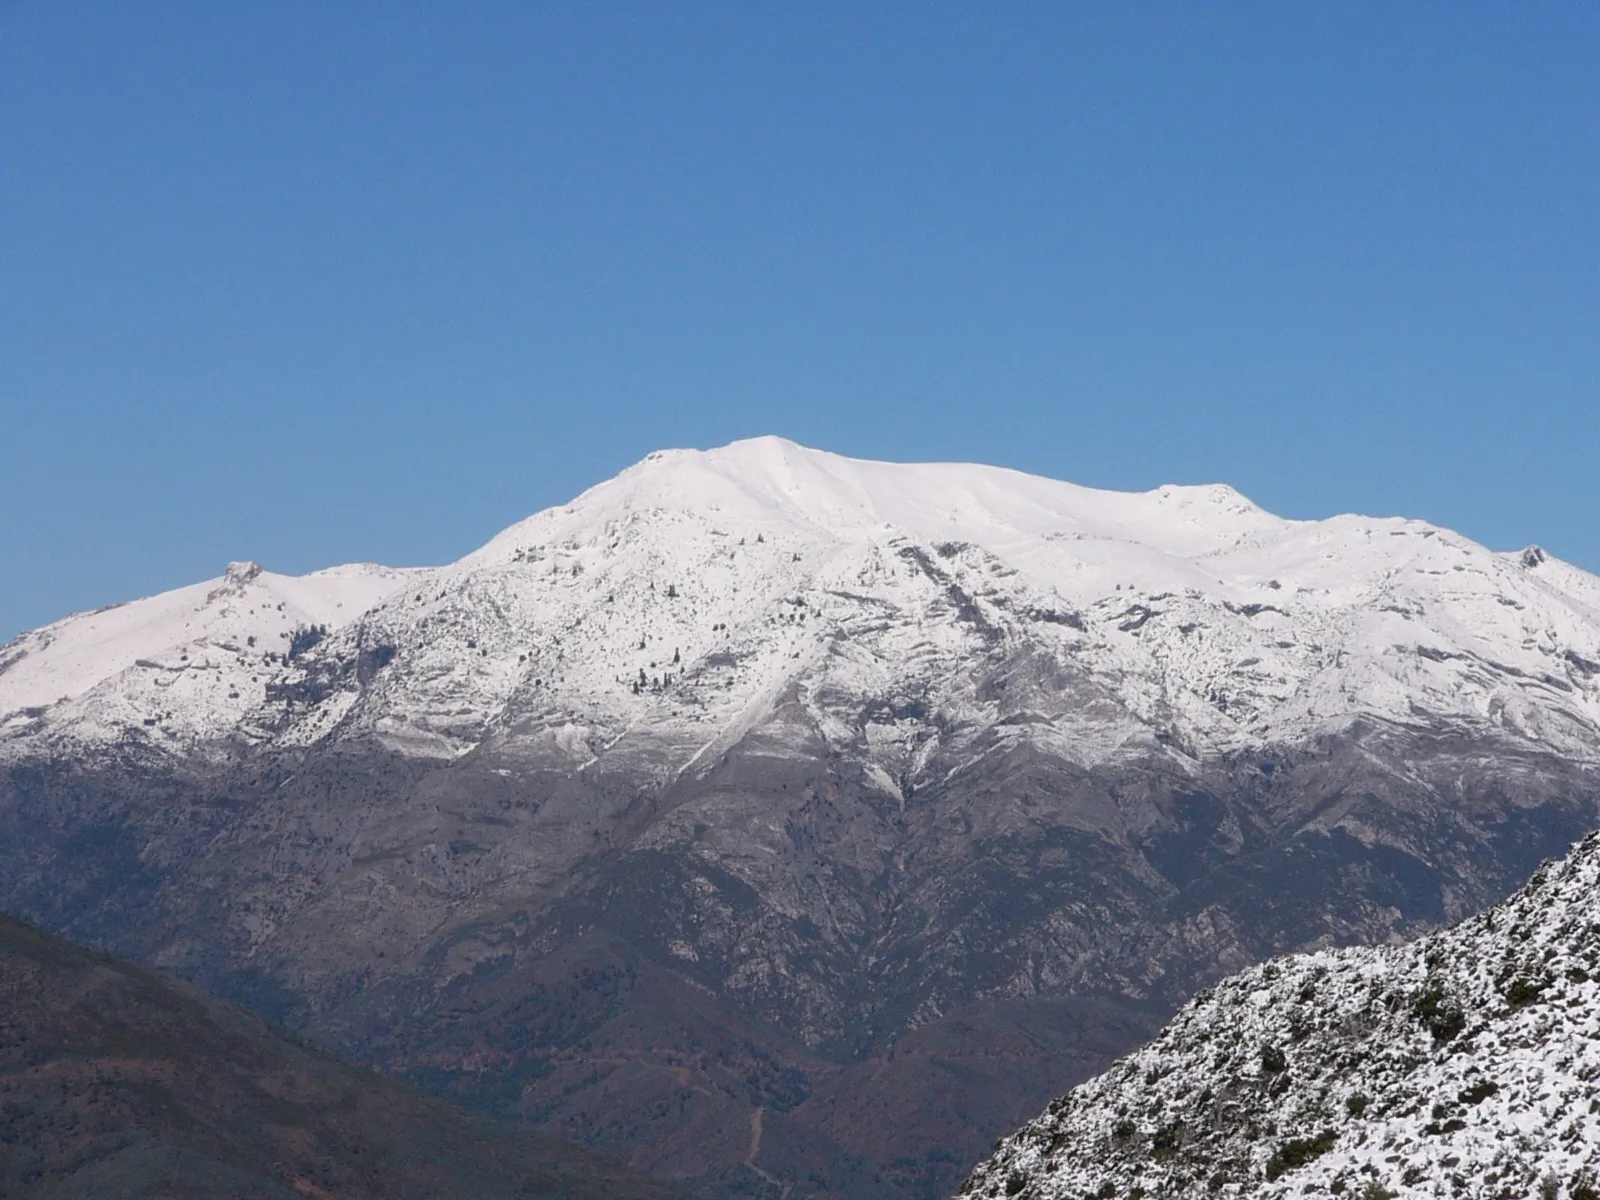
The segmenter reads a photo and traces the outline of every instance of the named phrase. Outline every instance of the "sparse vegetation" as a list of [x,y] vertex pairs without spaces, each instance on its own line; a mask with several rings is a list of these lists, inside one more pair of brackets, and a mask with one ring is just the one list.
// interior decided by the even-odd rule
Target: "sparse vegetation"
[[1291,1138],[1278,1147],[1266,1165],[1266,1178],[1270,1181],[1275,1180],[1288,1171],[1301,1167],[1331,1150],[1337,1141],[1337,1133],[1331,1130],[1326,1130],[1310,1138]]
[[1539,1001],[1545,991],[1550,986],[1549,981],[1525,974],[1518,974],[1510,980],[1504,992],[1506,1003],[1514,1012]]
[[109,1194],[195,1196],[337,1196],[344,1200],[427,1200],[444,1195],[510,1200],[537,1195],[587,1200],[688,1200],[678,1189],[646,1179],[603,1157],[514,1126],[490,1126],[382,1076],[335,1060],[230,1005],[222,1004],[146,970],[84,950],[0,916],[0,1095],[0,1195],[17,1200]]
[[325,624],[298,626],[289,636],[289,644],[285,657],[290,662],[323,641],[328,635],[328,628]]
[[[1592,1142],[1600,1114],[1600,1062],[1592,1039],[1590,966],[1596,964],[1596,896],[1600,896],[1599,832],[1543,872],[1543,882],[1486,914],[1406,947],[1353,949],[1320,959],[1284,958],[1203,991],[1151,1046],[1072,1094],[1044,1132],[1076,1145],[1086,1131],[1080,1114],[1108,1107],[1118,1118],[1103,1154],[1060,1156],[1049,1185],[1055,1195],[1088,1197],[1109,1178],[1124,1196],[1134,1177],[1161,1195],[1221,1194],[1302,1172],[1286,1193],[1394,1200],[1396,1187],[1431,1195],[1470,1194],[1518,1200],[1600,1200],[1593,1176],[1551,1173],[1552,1163]],[[1492,981],[1453,967],[1465,957],[1494,964]],[[1536,1020],[1508,1015],[1502,999],[1513,1008],[1544,1004]],[[1341,1108],[1352,1124],[1342,1136],[1324,1114]],[[1135,1119],[1160,1125],[1142,1144],[1133,1135]],[[1308,1029],[1294,1048],[1291,1071],[1285,1034]],[[1349,1154],[1318,1163],[1338,1145]],[[1451,1138],[1470,1128],[1487,1137]]]

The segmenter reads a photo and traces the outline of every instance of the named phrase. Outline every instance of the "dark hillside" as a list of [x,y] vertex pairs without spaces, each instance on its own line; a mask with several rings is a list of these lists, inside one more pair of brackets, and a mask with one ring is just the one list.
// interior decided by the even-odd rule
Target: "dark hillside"
[[244,1198],[251,1200],[392,1200],[457,1197],[479,1200],[670,1200],[683,1194],[597,1154],[527,1130],[477,1121],[442,1103],[296,1042],[287,1034],[231,1006],[147,970],[99,956],[0,916],[0,1195],[18,1200],[76,1200],[81,1197]]

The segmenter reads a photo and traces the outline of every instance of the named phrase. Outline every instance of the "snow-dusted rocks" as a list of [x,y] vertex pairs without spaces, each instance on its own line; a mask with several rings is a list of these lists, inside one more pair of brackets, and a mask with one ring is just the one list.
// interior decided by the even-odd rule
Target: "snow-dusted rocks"
[[1003,1143],[964,1185],[961,1195],[1029,1200],[1193,1196],[1504,1197],[1591,1200],[1600,1193],[1600,833],[1538,872],[1522,893],[1482,914],[1404,947],[1347,949],[1275,960],[1226,980],[1190,1003],[1152,1043],[1050,1104],[1046,1112]]

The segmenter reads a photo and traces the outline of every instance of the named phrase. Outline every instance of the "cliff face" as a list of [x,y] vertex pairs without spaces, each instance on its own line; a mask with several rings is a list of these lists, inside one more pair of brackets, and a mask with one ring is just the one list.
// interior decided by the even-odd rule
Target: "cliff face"
[[1300,948],[1406,939],[1495,901],[1600,819],[1600,582],[1536,551],[1502,556],[1419,521],[1282,521],[1223,487],[1108,494],[988,468],[857,463],[767,439],[705,453],[669,452],[504,533],[455,565],[416,573],[351,567],[295,580],[241,566],[217,582],[37,630],[0,655],[0,903],[45,925],[187,973],[359,1058],[468,1103],[606,1148],[713,1195],[929,1197],[948,1193],[999,1134],[1148,1036],[1196,990],[1256,961]]
[[1353,948],[1275,960],[1237,975],[1199,996],[1150,1044],[1054,1102],[971,1175],[961,1194],[1046,1199],[1089,1196],[1318,1195],[1589,1198],[1600,1191],[1600,840],[1598,833],[1538,871],[1523,892],[1479,916],[1400,948]]

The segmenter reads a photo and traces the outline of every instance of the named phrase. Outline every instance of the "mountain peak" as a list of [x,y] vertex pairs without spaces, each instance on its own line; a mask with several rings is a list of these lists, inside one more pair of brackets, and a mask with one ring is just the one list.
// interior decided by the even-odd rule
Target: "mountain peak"
[[1266,513],[1228,485],[1168,485],[1146,492],[1123,492],[1090,488],[1011,469],[971,463],[898,463],[852,458],[806,447],[779,437],[766,435],[707,450],[674,449],[655,452],[562,508],[535,515],[503,532],[470,558],[475,563],[491,562],[498,552],[525,542],[563,517],[563,524],[595,524],[633,513],[665,510],[718,515],[722,520],[779,521],[850,540],[892,529],[927,541],[961,540],[992,549],[1040,538],[1125,542],[1163,554],[1190,555],[1214,552],[1249,536],[1281,530],[1294,524]]
[[[707,1190],[899,1200],[948,1191],[994,1130],[1014,1128],[1077,1070],[1100,1069],[1202,986],[1280,949],[1395,940],[1475,910],[1592,819],[1600,740],[1600,581],[1550,557],[1534,569],[1426,522],[1353,516],[1285,521],[1218,484],[1114,493],[975,464],[879,464],[761,438],[718,449],[663,451],[440,569],[339,568],[298,578],[253,571],[55,624],[0,650],[0,878],[35,911],[128,930],[170,913],[164,955],[299,996],[310,1023],[358,1041],[370,1059],[585,1137],[631,1139],[636,1163],[711,1181]],[[1309,1111],[1298,1129],[1272,1109],[1277,1128],[1228,1151],[1263,1176],[1347,1128]],[[1336,1011],[1380,1024],[1368,1047],[1433,1052],[1404,990],[1418,981],[1388,968],[1395,1009]],[[1224,1025],[1318,1013],[1263,977],[1229,1001]],[[1449,1137],[1469,1082],[1405,1116],[1412,1141]],[[1144,1110],[1125,1116],[1155,1162],[1189,1145]],[[1228,1069],[1272,1091],[1277,1059],[1248,1044]],[[1488,997],[1451,974],[1464,1013],[1487,1012]],[[1272,1041],[1293,1080],[1303,1069],[1287,1032]],[[1329,1082],[1330,1119],[1350,1097]],[[1011,1166],[982,1190],[1012,1188]],[[885,1163],[882,1181],[849,1164]]]
[[234,587],[241,587],[251,582],[261,575],[263,570],[261,565],[253,561],[238,561],[229,563],[224,571],[223,582]]

